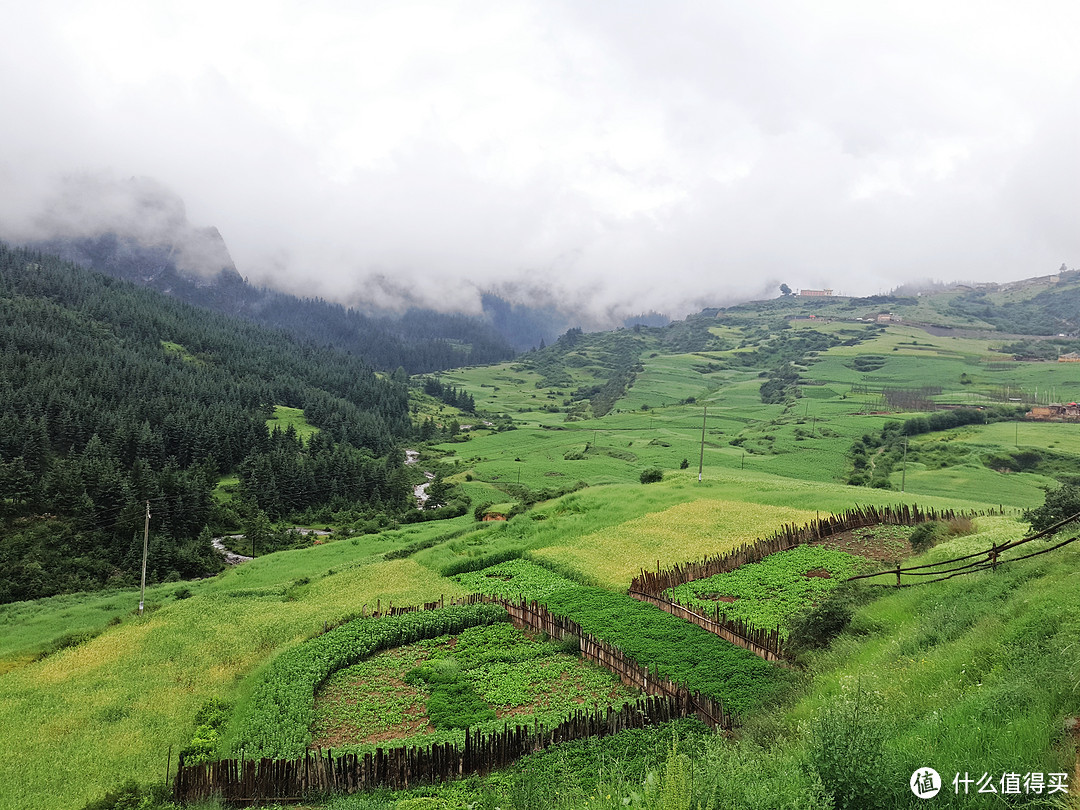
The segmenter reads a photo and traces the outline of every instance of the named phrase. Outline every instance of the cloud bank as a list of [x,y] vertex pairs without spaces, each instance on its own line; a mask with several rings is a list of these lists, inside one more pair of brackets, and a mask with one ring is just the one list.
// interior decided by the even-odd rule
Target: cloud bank
[[[133,177],[151,179],[181,196],[193,223],[218,227],[240,272],[253,281],[349,303],[395,307],[404,301],[475,313],[484,289],[502,289],[524,300],[556,301],[602,320],[651,309],[674,313],[775,292],[779,283],[859,294],[879,293],[912,278],[1007,280],[1080,264],[1080,235],[1073,223],[1080,190],[1080,155],[1077,151],[1080,6],[1066,2],[1008,3],[711,2],[403,1],[132,2],[60,0],[6,11],[12,36],[0,54],[0,103],[8,115],[0,134],[0,236],[17,239],[50,229],[103,227],[110,216],[146,216],[107,191]],[[73,201],[69,176],[99,179],[74,185],[95,191]]]

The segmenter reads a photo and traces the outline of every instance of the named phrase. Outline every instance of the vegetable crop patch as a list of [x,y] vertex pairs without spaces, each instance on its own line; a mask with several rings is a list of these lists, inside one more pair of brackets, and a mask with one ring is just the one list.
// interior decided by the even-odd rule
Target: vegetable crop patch
[[805,545],[770,555],[760,562],[744,565],[733,571],[690,582],[664,592],[670,600],[701,609],[711,616],[720,602],[721,613],[732,619],[738,619],[758,628],[770,630],[780,626],[782,637],[786,637],[785,623],[796,612],[815,603],[832,590],[845,578],[859,572],[866,563],[862,558],[840,551],[819,546]]
[[502,728],[505,722],[554,725],[575,709],[621,704],[637,693],[621,684],[613,674],[566,652],[561,644],[534,638],[506,623],[468,628],[457,635],[424,640],[375,655],[330,677],[316,696],[312,745],[342,751],[361,751],[398,742],[409,745],[463,741],[463,728],[491,731]]

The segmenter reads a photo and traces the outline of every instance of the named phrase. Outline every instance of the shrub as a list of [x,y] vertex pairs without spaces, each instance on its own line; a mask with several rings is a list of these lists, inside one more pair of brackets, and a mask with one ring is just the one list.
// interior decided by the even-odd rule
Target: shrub
[[817,773],[826,789],[832,793],[837,810],[856,808],[860,810],[897,806],[895,769],[889,767],[885,747],[889,734],[878,707],[859,686],[853,695],[843,695],[827,706],[817,716],[811,727],[808,742],[808,753],[811,766]]
[[186,765],[191,765],[209,762],[215,758],[222,730],[229,719],[231,708],[229,704],[213,697],[194,714],[195,729],[191,742],[180,751],[180,760]]
[[128,780],[116,788],[107,792],[102,798],[89,802],[84,806],[82,810],[139,810],[174,806],[170,803],[171,792],[168,786],[160,784],[143,786],[132,780]]
[[850,622],[854,612],[855,600],[851,588],[839,587],[819,602],[795,614],[788,622],[788,639],[785,645],[790,652],[797,653],[807,650],[827,647],[831,642]]
[[644,484],[654,483],[662,481],[663,477],[663,472],[658,468],[650,468],[643,471],[640,476],[641,483]]
[[917,552],[921,552],[933,546],[949,535],[948,526],[942,521],[931,521],[920,524],[914,528],[909,539],[912,549]]
[[1080,513],[1080,486],[1070,484],[1066,484],[1055,490],[1048,490],[1042,506],[1024,512],[1024,519],[1028,521],[1033,531],[1041,531],[1067,518]]

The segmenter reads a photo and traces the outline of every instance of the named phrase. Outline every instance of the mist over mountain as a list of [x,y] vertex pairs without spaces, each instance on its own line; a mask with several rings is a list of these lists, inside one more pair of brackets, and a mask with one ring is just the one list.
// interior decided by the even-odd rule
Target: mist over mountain
[[[543,325],[545,317],[520,307],[516,315],[503,305],[497,327],[481,318],[411,308],[400,314],[366,313],[318,298],[293,296],[289,293],[253,285],[237,271],[224,240],[215,227],[197,227],[188,220],[183,199],[159,183],[143,177],[114,182],[100,176],[83,175],[66,178],[58,195],[17,233],[24,245],[103,273],[137,283],[197,305],[285,331],[311,341],[361,355],[379,369],[392,370],[400,366],[415,374],[467,364],[493,362],[511,357],[515,347],[529,348],[528,335],[553,335],[554,328]],[[525,342],[505,338],[518,332],[527,336]],[[503,302],[492,295],[488,302],[493,308]],[[522,331],[517,326],[517,320],[530,325]]]

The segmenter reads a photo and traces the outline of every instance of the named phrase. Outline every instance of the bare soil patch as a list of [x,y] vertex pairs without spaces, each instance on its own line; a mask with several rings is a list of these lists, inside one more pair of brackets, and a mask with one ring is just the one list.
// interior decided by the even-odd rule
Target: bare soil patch
[[848,531],[815,541],[810,544],[838,550],[874,561],[891,563],[905,559],[915,554],[907,538],[912,528],[886,525],[876,527]]

